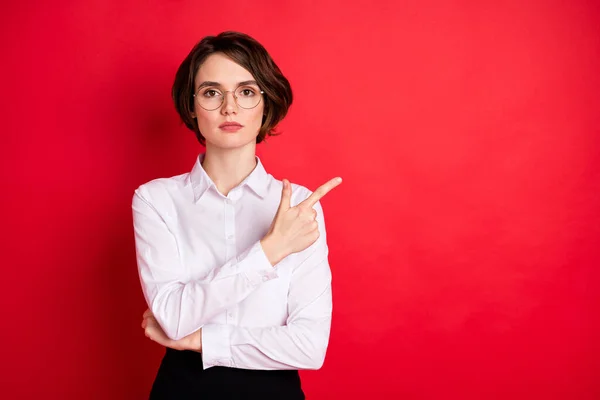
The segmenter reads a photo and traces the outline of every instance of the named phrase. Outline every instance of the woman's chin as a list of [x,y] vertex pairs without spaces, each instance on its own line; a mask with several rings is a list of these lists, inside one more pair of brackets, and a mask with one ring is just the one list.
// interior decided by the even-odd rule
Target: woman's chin
[[212,146],[221,148],[226,149],[232,149],[246,146],[256,141],[256,137],[245,137],[241,135],[227,134],[228,135],[223,135],[218,138],[211,140],[207,138],[207,142],[210,142]]

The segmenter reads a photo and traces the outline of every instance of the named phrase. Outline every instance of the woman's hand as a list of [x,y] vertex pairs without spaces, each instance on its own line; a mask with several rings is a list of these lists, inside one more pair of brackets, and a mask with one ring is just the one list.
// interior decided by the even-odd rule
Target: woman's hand
[[141,326],[145,331],[145,336],[161,345],[177,350],[189,350],[201,352],[202,334],[202,329],[199,330],[181,339],[175,341],[169,338],[164,332],[154,317],[150,309],[147,309],[143,315],[143,320]]
[[341,183],[342,179],[338,177],[333,179],[321,186],[316,190],[306,199],[295,207],[291,207],[291,196],[292,192],[291,185],[285,178],[283,181],[283,186],[281,200],[278,210],[268,232],[261,241],[262,248],[273,266],[289,255],[304,250],[314,243],[320,235],[316,219],[317,213],[313,206],[324,196],[330,191]]

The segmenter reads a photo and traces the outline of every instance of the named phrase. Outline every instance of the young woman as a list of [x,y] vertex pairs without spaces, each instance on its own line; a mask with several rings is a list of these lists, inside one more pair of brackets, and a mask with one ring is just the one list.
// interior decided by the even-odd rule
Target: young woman
[[190,52],[177,71],[172,93],[177,111],[188,128],[192,130],[206,150],[199,155],[189,173],[150,181],[135,190],[132,205],[138,270],[144,295],[149,307],[143,316],[142,326],[147,337],[167,347],[151,391],[150,399],[304,399],[298,369],[320,369],[328,346],[332,308],[331,279],[323,213],[319,200],[342,181],[334,178],[313,192],[300,185],[278,180],[267,173],[256,153],[256,145],[265,139],[285,116],[293,99],[289,83],[262,45],[247,35],[235,32],[225,32],[215,36],[204,37]]

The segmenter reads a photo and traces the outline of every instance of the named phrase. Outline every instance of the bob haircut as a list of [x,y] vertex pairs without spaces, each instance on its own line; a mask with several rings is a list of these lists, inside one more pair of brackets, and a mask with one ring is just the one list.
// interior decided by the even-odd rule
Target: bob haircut
[[200,42],[196,44],[178,68],[172,90],[172,96],[176,110],[185,126],[194,132],[199,142],[205,147],[206,141],[199,129],[197,121],[193,116],[194,110],[195,77],[199,68],[208,56],[215,53],[222,53],[250,72],[263,92],[264,115],[256,142],[261,143],[267,135],[274,136],[280,134],[275,131],[276,126],[286,115],[293,99],[292,91],[289,82],[272,59],[264,47],[257,41],[248,35],[243,33],[232,31],[226,31],[214,36],[206,36]]

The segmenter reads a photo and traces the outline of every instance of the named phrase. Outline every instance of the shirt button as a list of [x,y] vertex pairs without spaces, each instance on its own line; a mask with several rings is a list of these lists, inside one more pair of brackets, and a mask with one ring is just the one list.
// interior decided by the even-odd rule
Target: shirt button
[[234,235],[230,234],[231,235],[227,235],[227,239],[233,239],[234,237]]

